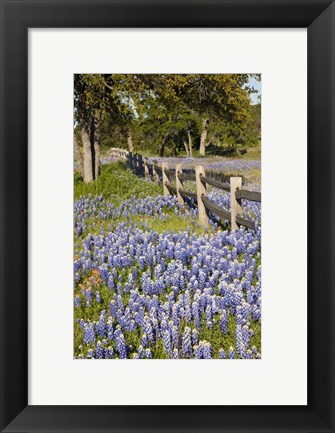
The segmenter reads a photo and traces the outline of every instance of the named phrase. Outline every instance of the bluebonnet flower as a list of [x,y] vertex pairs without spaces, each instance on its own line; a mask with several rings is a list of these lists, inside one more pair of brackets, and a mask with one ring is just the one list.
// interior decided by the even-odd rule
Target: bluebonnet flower
[[244,358],[246,357],[246,347],[243,338],[242,330],[242,326],[238,324],[236,326],[236,343],[237,351],[239,355],[239,357],[243,359]]
[[115,332],[115,337],[116,347],[119,354],[119,358],[122,359],[126,359],[127,357],[127,348],[125,339],[123,334],[120,329],[117,329]]
[[229,353],[228,351],[229,357],[230,359],[234,359],[236,358],[234,349],[231,345],[229,348]]
[[106,283],[107,283],[109,276],[107,264],[102,264],[99,268],[100,273],[102,280]]
[[74,299],[74,306],[76,307],[80,307],[80,296],[75,296]]
[[145,358],[150,359],[152,359],[152,354],[150,348],[146,348],[144,351]]
[[172,355],[173,359],[179,359],[179,355],[178,350],[179,349],[175,348],[173,350],[173,357]]
[[170,333],[167,329],[166,331],[164,331],[163,339],[164,345],[164,349],[166,353],[168,358],[170,358],[172,355],[172,351],[171,338]]
[[210,329],[212,328],[214,324],[213,325],[213,321],[208,321],[206,322],[206,326],[209,330]]
[[112,275],[110,274],[108,278],[108,282],[107,284],[110,289],[113,290],[115,286],[114,281],[114,279]]
[[195,325],[198,330],[200,330],[201,326],[201,323],[199,310],[199,306],[197,302],[193,302],[192,305],[192,312],[194,320]]
[[94,343],[95,341],[95,337],[94,324],[92,323],[85,323],[84,328],[84,342],[85,344]]
[[92,295],[92,289],[88,288],[90,289],[86,289],[85,294],[86,300],[86,304],[87,306],[91,305]]
[[185,329],[182,335],[182,352],[186,357],[190,357],[192,354],[191,332],[191,328],[187,327],[185,327]]
[[96,345],[96,358],[102,359],[103,357],[104,359],[104,350],[102,346],[102,344],[99,340]]
[[143,332],[141,339],[141,344],[144,348],[145,347],[148,345],[148,339],[146,334],[144,333]]
[[227,333],[228,329],[228,317],[227,313],[225,309],[222,309],[221,315],[220,316],[219,323],[221,330],[223,333]]
[[226,359],[226,355],[224,349],[220,348],[222,349],[219,349],[219,359]]
[[97,324],[96,325],[96,329],[99,335],[99,336],[104,337],[106,332],[106,311],[104,310],[102,310],[100,314],[99,320]]
[[89,349],[87,353],[87,358],[89,359],[93,359],[94,357],[94,353],[93,349]]
[[113,330],[114,332],[113,325],[113,317],[111,316],[110,315],[107,321],[107,335],[108,339],[113,339]]
[[203,355],[204,359],[212,359],[212,347],[210,343],[206,341],[202,341],[202,347]]
[[252,351],[249,349],[248,349],[246,353],[246,359],[252,359],[253,355]]
[[179,334],[178,327],[173,325],[172,328],[172,342],[175,347],[178,347],[179,339]]
[[198,344],[199,340],[199,334],[197,330],[195,329],[193,329],[192,332],[192,342],[193,346]]

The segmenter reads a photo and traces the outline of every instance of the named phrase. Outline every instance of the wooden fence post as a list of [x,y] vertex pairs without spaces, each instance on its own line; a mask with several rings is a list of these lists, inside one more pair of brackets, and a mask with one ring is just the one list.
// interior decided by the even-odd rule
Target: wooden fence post
[[177,197],[178,203],[183,206],[184,206],[184,200],[182,196],[179,191],[179,190],[183,188],[183,182],[180,180],[179,175],[182,174],[182,164],[177,164],[176,167],[176,185]]
[[164,195],[169,195],[169,190],[167,186],[168,184],[169,186],[169,179],[166,173],[165,174],[165,169],[168,169],[168,164],[167,162],[163,162],[162,165],[162,173],[163,191]]
[[149,177],[148,159],[147,157],[144,157],[144,175],[145,177]]
[[138,174],[141,176],[143,176],[144,172],[143,160],[142,155],[138,154]]
[[137,175],[137,156],[136,152],[133,156],[133,162],[135,174]]
[[156,169],[156,163],[154,160],[152,163],[152,174],[155,181],[157,182],[159,181],[159,177],[157,172]]
[[140,163],[139,154],[136,153],[136,174],[139,175],[140,175]]
[[133,170],[133,156],[132,152],[129,152],[128,159],[128,164],[130,169]]
[[237,189],[241,189],[242,185],[242,178],[240,177],[230,177],[230,196],[231,218],[231,229],[234,230],[238,228],[238,226],[236,222],[236,216],[237,216],[241,213],[242,209],[241,204],[241,200],[237,200],[236,197],[235,193]]
[[196,166],[195,170],[196,178],[196,184],[197,200],[199,219],[200,226],[204,228],[204,227],[208,225],[208,218],[205,206],[202,200],[202,196],[206,196],[207,192],[206,184],[201,181],[201,176],[205,176],[205,171],[203,166]]

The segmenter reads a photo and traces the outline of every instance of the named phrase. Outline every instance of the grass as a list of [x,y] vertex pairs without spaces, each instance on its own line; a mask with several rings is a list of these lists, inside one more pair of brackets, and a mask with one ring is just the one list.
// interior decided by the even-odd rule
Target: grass
[[74,198],[77,199],[81,196],[85,196],[89,194],[94,195],[102,195],[104,198],[114,202],[129,198],[133,195],[139,198],[143,198],[147,196],[154,196],[162,193],[162,188],[158,185],[140,178],[130,171],[125,169],[125,163],[118,161],[110,164],[101,166],[101,173],[97,180],[87,184],[83,180],[79,173],[75,172],[74,183]]
[[261,160],[261,145],[258,145],[260,146],[248,148],[247,152],[243,155],[241,155],[241,159],[254,160]]
[[[75,237],[75,248],[81,248],[82,242],[84,237],[87,236],[88,232],[93,235],[100,234],[102,228],[104,232],[110,232],[114,230],[118,224],[126,221],[130,224],[135,224],[144,231],[152,230],[160,234],[161,234],[165,231],[170,231],[174,230],[176,233],[185,231],[189,228],[191,232],[197,235],[203,234],[203,230],[199,226],[198,221],[194,220],[187,216],[176,215],[171,209],[166,209],[163,214],[167,217],[162,220],[157,216],[133,215],[128,218],[122,217],[113,220],[109,219],[105,220],[98,220],[89,218],[86,223],[89,228],[83,237]],[[214,230],[209,226],[208,231]]]

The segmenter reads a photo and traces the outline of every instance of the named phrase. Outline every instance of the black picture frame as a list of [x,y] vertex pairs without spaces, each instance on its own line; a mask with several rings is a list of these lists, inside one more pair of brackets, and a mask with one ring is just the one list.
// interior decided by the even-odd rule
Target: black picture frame
[[[326,0],[188,0],[137,1],[51,0],[1,0],[1,217],[1,299],[1,381],[0,386],[1,408],[1,431],[6,432],[180,432],[334,432],[334,203],[334,144],[335,12],[334,1]],[[28,398],[28,159],[28,50],[27,37],[29,28],[81,28],[138,27],[250,27],[306,27],[308,31],[308,406],[28,406]],[[288,215],[288,224],[299,224],[299,215]]]

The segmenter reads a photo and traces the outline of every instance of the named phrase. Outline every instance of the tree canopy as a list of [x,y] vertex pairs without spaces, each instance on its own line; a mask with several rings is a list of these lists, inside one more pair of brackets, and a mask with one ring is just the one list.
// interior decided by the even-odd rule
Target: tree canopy
[[161,156],[183,152],[190,156],[196,151],[203,157],[209,149],[218,153],[228,151],[238,153],[249,147],[258,144],[260,137],[260,105],[252,105],[250,96],[253,91],[248,84],[250,76],[246,74],[75,74],[74,79],[74,122],[77,144],[82,146],[84,178],[88,182],[95,179],[99,173],[100,146],[128,147],[130,151],[139,150],[144,153],[158,154]]

